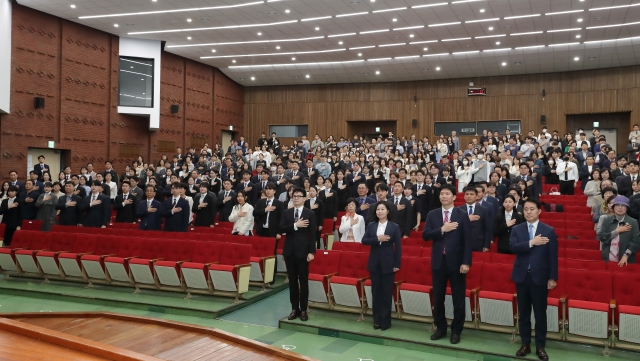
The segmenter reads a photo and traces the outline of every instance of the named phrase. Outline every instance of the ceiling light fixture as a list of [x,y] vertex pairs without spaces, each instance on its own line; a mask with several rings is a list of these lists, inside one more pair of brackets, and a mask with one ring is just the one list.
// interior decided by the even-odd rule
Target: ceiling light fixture
[[501,62],[503,63],[500,65],[505,66],[508,64],[506,62]]
[[450,4],[455,4],[464,3],[475,2],[482,1],[484,0],[457,0],[459,1],[454,1]]
[[442,69],[440,67],[436,67],[435,69],[436,71],[440,71]]
[[344,14],[336,15],[336,18],[343,17],[347,17],[361,15],[369,14],[368,10],[367,12],[362,12],[354,13]]
[[584,19],[581,18],[577,19],[577,22],[582,22],[583,20]]
[[502,43],[499,41],[498,41],[494,44],[499,45]]
[[275,26],[284,24],[297,23],[299,20],[291,20],[285,21],[272,23],[254,24],[236,25],[213,27],[197,28],[181,29],[161,30],[155,31],[133,32],[128,33],[128,35],[153,34],[151,33],[170,33],[190,31],[220,30],[226,29],[249,28],[258,27]]
[[589,11],[593,11],[606,10],[620,8],[630,7],[639,6],[640,4],[640,3],[636,3],[636,4],[625,5],[613,6],[604,7],[589,9]]
[[536,46],[531,46],[517,47],[514,49],[518,50],[525,49],[529,49],[545,47],[545,45],[534,45]]
[[280,46],[276,46],[276,48],[278,51],[281,47]]
[[444,42],[455,41],[470,40],[471,38],[472,37],[469,37],[465,38],[460,38],[448,39],[444,39],[440,41]]
[[214,49],[210,50],[214,53],[217,51]]
[[423,48],[423,51],[428,51],[428,48],[424,47],[426,48]]
[[389,60],[393,59],[390,57],[386,57],[388,58],[379,58],[369,59],[366,61],[378,61]]
[[249,78],[253,81],[255,80],[255,77],[253,77]]
[[491,49],[483,50],[483,52],[491,52],[504,51],[508,51],[513,49],[511,48],[501,48],[499,49]]
[[616,24],[611,25],[595,26],[585,28],[588,30],[591,29],[603,28],[614,27],[619,27],[633,25],[640,24],[640,22],[634,22],[630,23]]
[[290,13],[290,11],[291,10],[287,9],[286,8],[285,13]]
[[188,22],[192,22],[192,19],[188,18],[187,21]]
[[69,6],[73,9],[77,8],[76,7],[76,5],[72,4]]
[[581,59],[578,57],[574,57],[574,61],[578,61]]
[[475,50],[475,51],[456,52],[453,52],[452,55],[471,54],[469,53],[477,53],[481,52],[479,50]]
[[569,43],[553,44],[549,44],[550,47],[563,46],[577,45],[581,43],[577,42],[571,42],[573,43]]
[[475,23],[482,22],[493,21],[497,21],[501,19],[499,18],[491,18],[489,19],[483,19],[475,20],[465,21],[465,23]]
[[391,47],[395,46],[406,45],[406,43],[394,43],[390,44],[383,44],[377,46],[379,47]]
[[548,30],[545,32],[550,33],[559,32],[572,31],[582,30],[582,28],[570,28],[568,29],[564,29],[552,30]]
[[315,30],[318,31],[321,29],[319,27],[315,27]]
[[513,33],[509,35],[511,36],[520,36],[525,35],[540,34],[544,32],[542,31],[535,31],[533,32],[529,32],[517,33]]
[[400,7],[398,8],[387,9],[379,10],[372,11],[372,13],[381,13],[385,12],[394,11],[405,10],[409,8],[407,7]]
[[412,26],[408,27],[396,28],[392,29],[393,31],[408,30],[415,29],[424,28],[424,25],[421,25],[417,26]]
[[362,55],[362,53],[358,53],[358,56],[361,57]]
[[423,57],[427,57],[442,56],[446,56],[451,54],[448,53],[440,53],[436,54],[424,54]]
[[513,16],[505,17],[504,20],[517,19],[521,18],[536,17],[541,16],[541,14],[531,14],[527,15],[523,15]]
[[481,36],[475,37],[475,39],[490,38],[501,37],[505,37],[508,35],[504,34],[501,34],[497,35]]
[[176,9],[170,10],[150,11],[146,12],[126,13],[110,14],[106,15],[102,15],[80,16],[79,19],[103,18],[108,17],[119,17],[126,16],[145,15],[149,15],[165,13],[187,12],[225,9],[264,4],[264,1],[254,1],[254,2],[232,5],[227,5],[210,7],[194,8]]
[[484,13],[485,11],[485,9],[480,9],[480,11],[479,9],[480,13]]
[[408,43],[411,45],[416,44],[418,44],[433,43],[439,41],[437,40],[429,40],[427,41],[422,41],[412,42]]
[[187,37],[187,40],[192,40],[192,37]]
[[349,48],[349,50],[367,49],[368,48],[375,48],[375,46],[373,45],[369,46],[367,46],[357,47]]
[[448,2],[442,2],[440,3],[429,4],[421,5],[411,6],[412,9],[423,8],[428,7],[432,7],[439,6],[448,5]]
[[635,36],[637,37],[633,37],[614,39],[603,40],[593,41],[585,41],[584,44],[589,44],[606,42],[621,41],[627,40],[631,40],[640,39],[640,36]]
[[294,55],[313,54],[334,52],[345,51],[348,49],[342,48],[340,49],[334,49],[318,51],[306,51],[296,52],[274,53],[247,54],[226,55],[222,56],[210,56],[200,57],[200,59],[213,59],[224,58],[247,57],[251,57],[274,56]]
[[307,74],[307,75],[304,76],[308,79],[309,77],[310,79],[310,75]]
[[232,63],[236,63],[236,60],[232,60]]
[[354,33],[337,34],[333,35],[329,35],[327,36],[328,38],[337,37],[350,36],[358,34],[354,32]]
[[414,37],[414,34],[410,34],[409,37],[412,38]]
[[114,28],[115,26],[116,28],[120,26],[118,24],[114,24]]
[[363,31],[358,34],[369,34],[373,33],[386,32],[391,30],[389,29],[382,29],[380,30]]
[[323,16],[321,17],[307,18],[299,20],[302,22],[311,21],[321,20],[331,18],[334,16]]
[[294,61],[297,59],[294,57],[292,57],[291,60]]
[[427,26],[429,27],[437,27],[442,26],[457,25],[462,23],[459,20],[458,22],[443,23],[437,24],[433,24]]
[[342,45],[343,43],[343,41],[339,41],[339,43],[337,44]]
[[393,18],[392,21],[393,22],[397,22],[397,18]]
[[314,37],[293,39],[284,39],[262,40],[251,41],[239,42],[231,42],[215,43],[193,44],[175,45],[167,46],[167,48],[192,47],[199,46],[197,47],[204,46],[216,46],[227,45],[250,44],[268,43],[291,42],[296,42],[301,41],[321,39],[326,38],[323,36],[318,36]]
[[380,71],[376,71],[375,74],[378,75],[380,74]]
[[494,28],[493,27],[489,27],[488,30],[492,31]]
[[558,15],[563,14],[572,13],[583,12],[584,10],[580,9],[582,10],[573,10],[567,11],[555,12],[545,13],[546,16]]
[[576,35],[576,38],[581,38],[581,35]]

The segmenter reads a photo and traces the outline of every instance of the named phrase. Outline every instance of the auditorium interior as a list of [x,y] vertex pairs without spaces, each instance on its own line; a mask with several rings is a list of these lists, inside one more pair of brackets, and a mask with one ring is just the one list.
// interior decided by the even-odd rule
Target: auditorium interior
[[[0,0],[0,99],[0,240],[0,360],[324,360],[328,361],[509,360],[640,360],[640,266],[635,263],[640,244],[640,0]],[[396,256],[390,285],[391,326],[377,325],[381,277],[377,270],[390,259],[371,261],[386,249]],[[532,285],[535,273],[548,269],[541,306],[523,293],[518,268]],[[544,331],[535,314],[542,305],[546,311],[546,343],[523,353],[520,344]],[[461,320],[463,332],[434,340],[442,314],[447,321]],[[443,283],[438,277],[457,251],[472,256]],[[392,223],[400,224],[396,246],[382,239]],[[548,249],[549,260],[521,264],[540,249]],[[539,246],[531,224],[551,234]],[[298,216],[298,201],[313,215],[311,222]],[[530,245],[516,253],[519,229]],[[453,224],[445,205],[464,217]],[[427,238],[434,221],[441,232]],[[456,250],[453,234],[464,234]]]

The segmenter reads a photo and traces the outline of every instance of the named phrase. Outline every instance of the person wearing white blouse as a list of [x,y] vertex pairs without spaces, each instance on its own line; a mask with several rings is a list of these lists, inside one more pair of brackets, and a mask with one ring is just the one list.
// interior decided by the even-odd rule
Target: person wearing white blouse
[[356,214],[357,202],[355,199],[351,198],[347,200],[346,209],[346,214],[342,216],[339,231],[341,235],[340,242],[357,242],[361,243],[366,229],[364,218],[360,215]]
[[237,192],[237,204],[233,208],[230,216],[229,217],[229,221],[234,223],[232,234],[246,236],[252,235],[253,225],[254,227],[253,208],[247,201],[247,194],[243,189]]
[[104,183],[108,185],[110,189],[110,196],[109,194],[112,204],[117,194],[117,185],[116,183],[112,181],[112,177],[110,173],[106,173],[104,177]]

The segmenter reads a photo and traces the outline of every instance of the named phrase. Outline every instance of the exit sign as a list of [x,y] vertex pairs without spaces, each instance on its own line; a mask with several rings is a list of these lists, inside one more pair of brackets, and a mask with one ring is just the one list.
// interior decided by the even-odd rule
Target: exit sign
[[486,88],[468,88],[468,96],[485,96],[487,95]]

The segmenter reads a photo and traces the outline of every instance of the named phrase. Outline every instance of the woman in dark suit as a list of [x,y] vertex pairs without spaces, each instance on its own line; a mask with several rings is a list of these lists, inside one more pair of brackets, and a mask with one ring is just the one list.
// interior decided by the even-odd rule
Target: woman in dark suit
[[401,255],[401,234],[399,226],[389,220],[391,205],[387,200],[373,204],[375,210],[372,215],[361,243],[371,247],[367,268],[370,273],[372,284],[372,297],[371,304],[373,311],[374,324],[373,328],[385,330],[391,327],[391,310],[394,285],[394,274],[400,269]]
[[346,202],[348,198],[347,181],[346,182],[344,171],[338,169],[335,174],[336,178],[336,182],[333,182],[332,188],[333,192],[336,196],[337,202],[337,210],[343,210],[346,206]]
[[520,224],[525,221],[524,216],[516,210],[517,202],[514,196],[507,194],[503,201],[503,206],[499,209],[495,220],[494,231],[494,237],[498,237],[498,241],[497,248],[499,253],[511,254],[509,247],[511,232],[514,225]]
[[6,224],[3,243],[4,246],[10,246],[12,238],[16,230],[19,230],[22,222],[21,201],[17,198],[18,190],[17,186],[9,186],[7,193],[7,198],[3,199],[0,205],[0,214],[3,214],[2,223]]

